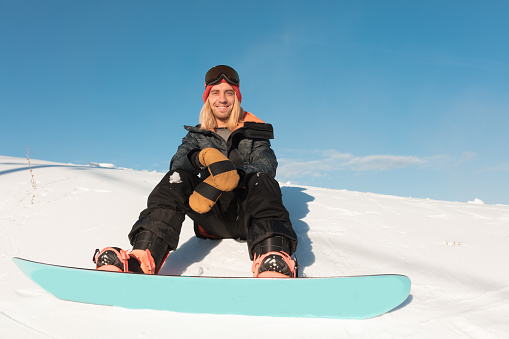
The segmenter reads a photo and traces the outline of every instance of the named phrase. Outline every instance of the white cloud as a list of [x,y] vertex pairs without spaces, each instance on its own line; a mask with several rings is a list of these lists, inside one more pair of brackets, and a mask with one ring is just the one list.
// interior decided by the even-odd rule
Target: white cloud
[[489,167],[483,169],[478,171],[479,173],[494,172],[509,172],[509,162],[505,162],[507,163],[502,163],[495,166]]
[[338,152],[334,150],[320,151],[304,151],[300,152],[294,150],[289,153],[307,154],[312,160],[305,160],[285,157],[279,158],[278,177],[285,180],[304,177],[306,176],[319,177],[325,176],[329,173],[339,171],[353,171],[357,172],[368,171],[379,172],[418,166],[419,168],[431,167],[441,167],[445,165],[454,166],[471,160],[475,157],[473,153],[467,152],[458,158],[440,155],[428,157],[393,155],[379,155],[355,156],[351,154]]
[[410,166],[420,164],[425,164],[426,160],[420,158],[415,156],[408,156],[386,155],[369,155],[371,156],[357,157],[353,157],[350,161],[346,162],[343,166],[352,170],[359,171],[378,171],[409,167]]

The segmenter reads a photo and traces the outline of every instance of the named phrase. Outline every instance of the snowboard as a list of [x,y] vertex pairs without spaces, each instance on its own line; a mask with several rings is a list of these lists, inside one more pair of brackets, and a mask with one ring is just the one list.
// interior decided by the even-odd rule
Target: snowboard
[[60,299],[91,304],[116,306],[132,309],[147,309],[191,313],[247,315],[252,316],[364,319],[378,316],[392,310],[405,301],[409,295],[411,283],[409,277],[394,274],[384,275],[313,278],[306,277],[293,279],[261,278],[190,277],[186,276],[151,275],[101,271],[90,269],[60,266],[32,261],[20,258],[12,258],[23,273],[42,288]]

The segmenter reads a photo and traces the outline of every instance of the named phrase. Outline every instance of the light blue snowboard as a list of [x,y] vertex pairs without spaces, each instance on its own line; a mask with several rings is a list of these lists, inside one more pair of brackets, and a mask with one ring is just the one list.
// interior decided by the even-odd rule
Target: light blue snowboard
[[227,314],[262,316],[362,319],[378,316],[395,308],[407,299],[410,291],[410,281],[408,277],[400,275],[383,275],[343,277],[282,279],[192,277],[133,274],[101,271],[44,264],[19,258],[13,258],[16,265],[32,280],[44,289],[61,299],[92,304],[117,306],[133,309],[148,309],[192,313]]

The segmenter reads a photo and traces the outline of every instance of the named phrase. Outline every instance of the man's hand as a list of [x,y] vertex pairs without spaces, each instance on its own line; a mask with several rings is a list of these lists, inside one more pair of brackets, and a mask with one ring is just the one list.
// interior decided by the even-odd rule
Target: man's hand
[[222,191],[231,191],[237,187],[240,177],[235,167],[232,162],[217,149],[213,148],[206,148],[199,152],[199,161],[203,166],[207,167],[213,179],[213,186]]
[[202,214],[208,212],[212,208],[223,192],[227,191],[231,191],[237,187],[240,179],[240,177],[235,167],[231,161],[218,150],[214,148],[208,148],[201,151],[199,155],[199,162],[209,170],[210,176],[198,185],[192,194],[189,199],[189,204],[192,209],[198,213]]
[[201,214],[209,212],[212,208],[220,196],[221,196],[222,192],[213,186],[213,178],[211,175],[199,184],[189,198],[189,204],[192,209],[196,212]]

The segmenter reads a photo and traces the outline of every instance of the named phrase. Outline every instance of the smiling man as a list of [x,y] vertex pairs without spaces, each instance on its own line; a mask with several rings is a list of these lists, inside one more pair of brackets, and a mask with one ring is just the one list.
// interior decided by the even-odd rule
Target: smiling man
[[217,123],[217,127],[228,127],[228,122],[235,103],[236,95],[231,85],[225,82],[223,82],[212,87],[209,95],[207,99],[210,107],[213,113],[215,119]]
[[194,231],[198,238],[215,240],[227,238],[247,240],[248,253],[252,261],[253,277],[276,277],[285,278],[297,276],[297,265],[291,255],[296,251],[297,237],[292,227],[288,212],[283,204],[280,187],[275,179],[277,164],[276,156],[271,148],[269,139],[273,138],[273,126],[265,123],[254,115],[241,109],[240,77],[232,67],[220,65],[210,69],[205,76],[204,104],[200,114],[200,124],[194,127],[184,126],[188,132],[170,163],[170,170],[149,195],[147,207],[141,213],[128,236],[133,247],[130,253],[115,246],[96,251],[95,260],[97,269],[104,270],[158,274],[169,252],[177,249],[181,228],[186,214],[194,221]]

